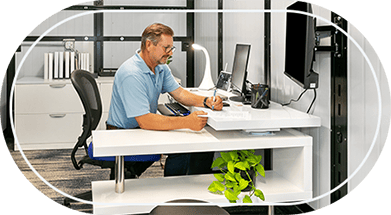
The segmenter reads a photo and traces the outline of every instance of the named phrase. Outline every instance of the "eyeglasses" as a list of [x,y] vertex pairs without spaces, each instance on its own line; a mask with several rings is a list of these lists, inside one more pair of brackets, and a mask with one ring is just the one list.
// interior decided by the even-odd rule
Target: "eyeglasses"
[[176,47],[174,46],[170,47],[170,46],[165,47],[165,46],[158,44],[163,47],[165,52],[168,53],[173,52],[174,53],[176,49]]

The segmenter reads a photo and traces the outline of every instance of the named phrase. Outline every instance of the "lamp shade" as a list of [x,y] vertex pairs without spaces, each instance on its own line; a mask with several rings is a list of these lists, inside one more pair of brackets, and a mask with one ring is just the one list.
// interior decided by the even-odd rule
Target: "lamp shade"
[[203,80],[199,86],[199,90],[209,90],[215,87],[215,85],[212,79],[211,72],[210,58],[207,49],[197,44],[193,44],[192,47],[196,50],[202,50],[205,56],[206,62],[204,74]]

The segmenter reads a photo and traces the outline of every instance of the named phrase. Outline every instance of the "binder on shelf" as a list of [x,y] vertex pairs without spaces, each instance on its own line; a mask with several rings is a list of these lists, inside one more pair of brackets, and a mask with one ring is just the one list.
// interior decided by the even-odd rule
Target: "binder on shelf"
[[44,53],[44,80],[48,80],[49,78],[49,53]]
[[82,64],[82,53],[78,53],[77,61],[78,59],[77,64],[77,68],[82,69],[83,69]]
[[69,79],[70,75],[70,52],[64,52],[64,65],[65,63],[64,77],[67,79]]
[[64,54],[63,52],[59,52],[59,62],[58,60],[59,66],[59,74],[58,78],[61,79],[63,79],[64,75]]
[[49,66],[48,64],[48,79],[51,80],[53,79],[53,62],[54,64],[53,59],[53,53],[49,53],[48,56],[49,56],[48,60],[49,58],[48,62]]
[[89,53],[86,53],[86,70],[91,72],[89,66]]
[[58,79],[59,77],[59,52],[55,52],[54,55],[54,73],[53,77],[54,79]]
[[70,52],[70,73],[72,73],[75,69],[75,52]]

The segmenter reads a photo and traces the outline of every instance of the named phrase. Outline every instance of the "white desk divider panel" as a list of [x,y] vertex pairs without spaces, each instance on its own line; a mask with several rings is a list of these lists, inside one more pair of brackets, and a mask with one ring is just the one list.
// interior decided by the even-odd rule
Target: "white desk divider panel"
[[[216,131],[208,127],[199,132],[193,132],[189,130],[163,131],[127,130],[93,131],[94,156],[112,156],[163,153],[193,152],[204,151],[225,151],[245,149],[266,149],[273,148],[273,171],[266,171],[266,179],[258,176],[256,186],[263,191],[267,202],[277,202],[298,201],[312,198],[312,137],[293,129],[284,129],[271,135],[264,136],[251,134],[243,131]],[[209,193],[207,189],[211,182],[215,180],[213,175],[199,175],[195,176],[185,176],[148,179],[133,179],[125,180],[125,192],[120,194],[115,192],[115,181],[104,181],[92,182],[93,201],[97,203],[107,203],[103,205],[93,205],[94,214],[127,214],[148,213],[157,205],[175,199],[182,199],[186,198],[204,200],[211,203],[222,204],[228,203],[224,196]],[[252,201],[258,202],[257,198]]]
[[208,117],[208,125],[218,131],[235,130],[257,130],[261,131],[263,130],[268,131],[278,130],[282,128],[293,128],[316,127],[320,127],[321,123],[320,118],[282,105],[277,103],[271,102],[268,109],[255,109],[248,105],[243,105],[240,103],[234,102],[230,102],[231,107],[224,107],[222,111],[215,111],[205,108],[194,107],[193,110],[201,110],[207,112],[210,117]]

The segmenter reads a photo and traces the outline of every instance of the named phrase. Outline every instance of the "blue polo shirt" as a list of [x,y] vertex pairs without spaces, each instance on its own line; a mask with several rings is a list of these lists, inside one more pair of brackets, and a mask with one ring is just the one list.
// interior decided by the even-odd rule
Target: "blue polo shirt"
[[115,75],[108,119],[107,124],[121,128],[134,128],[139,126],[135,118],[135,117],[157,112],[158,100],[161,93],[171,92],[178,88],[179,84],[174,79],[169,68],[166,64],[162,64],[155,67],[155,74],[152,72],[138,53],[141,50],[137,50],[135,55],[127,60],[120,66]]

